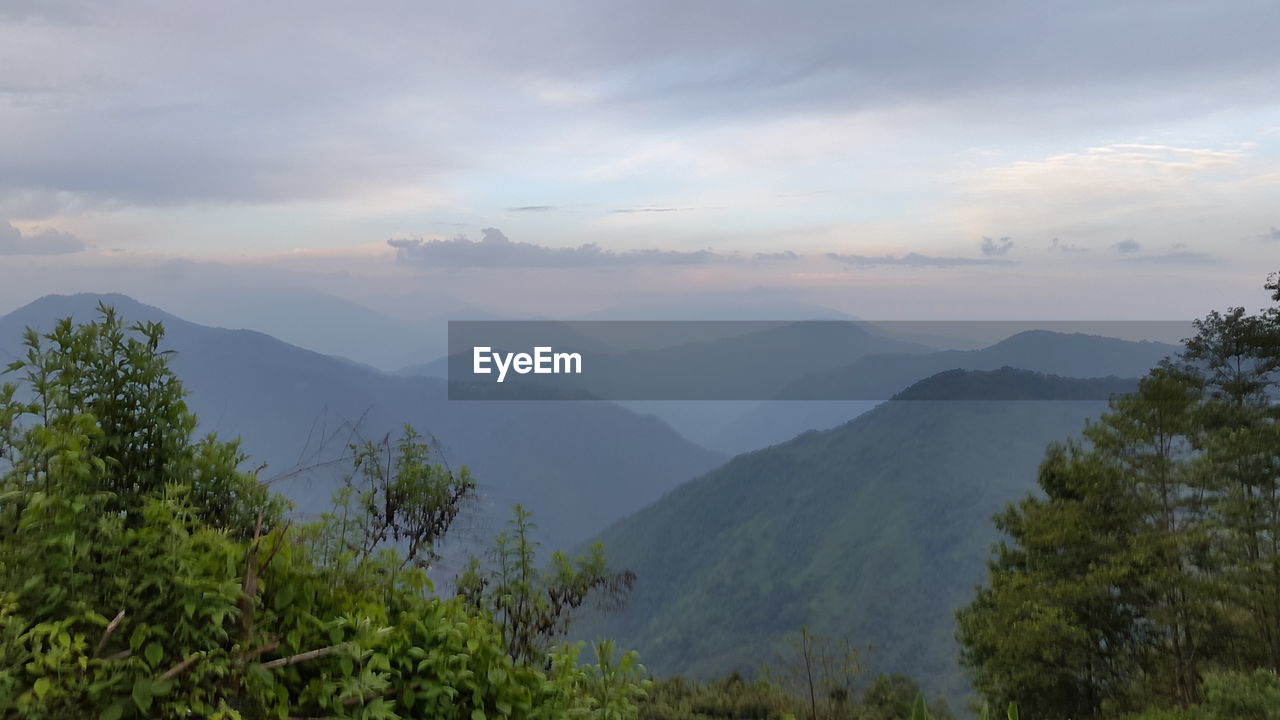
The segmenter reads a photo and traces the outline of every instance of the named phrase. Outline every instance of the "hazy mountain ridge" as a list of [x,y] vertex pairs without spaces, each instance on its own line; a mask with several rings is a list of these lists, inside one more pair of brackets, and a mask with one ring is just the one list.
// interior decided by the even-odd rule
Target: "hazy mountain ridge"
[[1018,333],[988,347],[977,350],[951,350],[920,354],[878,354],[865,356],[843,367],[802,378],[784,391],[785,397],[821,400],[836,397],[874,400],[887,398],[920,380],[946,370],[993,370],[1003,367],[1011,367],[1064,377],[1087,378],[1110,376],[1136,377],[1144,374],[1162,359],[1179,352],[1178,346],[1148,341],[1131,341],[1082,333],[1062,333],[1045,330],[1029,330]]
[[[1021,331],[984,349],[901,354],[870,354],[840,368],[803,377],[780,392],[779,397],[811,399],[766,402],[724,425],[716,437],[689,436],[702,444],[727,452],[740,452],[779,442],[806,429],[829,429],[873,407],[875,403],[890,398],[921,380],[949,370],[992,370],[1009,367],[1072,378],[1137,377],[1180,349],[1176,345],[1147,341],[1133,341],[1075,332],[1067,333],[1044,330]],[[833,400],[829,398],[865,398],[861,400]]]
[[[19,350],[23,327],[49,328],[55,319],[71,316],[80,323],[94,318],[99,300],[115,307],[127,321],[153,320],[165,323],[167,347],[176,350],[171,364],[189,390],[189,404],[201,419],[201,430],[241,438],[254,466],[268,462],[264,477],[338,456],[350,435],[349,424],[359,422],[361,435],[376,440],[408,423],[438,440],[448,462],[468,465],[481,484],[484,504],[475,521],[490,529],[507,517],[510,503],[523,502],[533,511],[548,547],[578,542],[615,518],[644,506],[667,490],[723,461],[723,456],[691,444],[661,422],[608,403],[448,402],[442,380],[397,377],[287,344],[255,331],[216,329],[190,323],[121,295],[49,296],[0,318],[0,359],[10,360]],[[324,509],[339,477],[337,466],[327,466],[279,481],[278,487],[308,513]]]

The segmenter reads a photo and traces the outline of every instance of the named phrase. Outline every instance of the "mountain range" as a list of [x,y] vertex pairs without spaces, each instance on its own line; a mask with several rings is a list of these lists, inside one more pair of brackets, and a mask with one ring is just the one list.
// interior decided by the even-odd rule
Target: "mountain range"
[[48,296],[0,318],[0,361],[16,356],[24,327],[49,329],[57,318],[94,319],[99,301],[112,306],[128,321],[160,321],[166,328],[165,348],[173,350],[172,366],[189,391],[188,403],[201,420],[200,431],[241,438],[253,466],[268,463],[263,473],[306,514],[325,510],[341,476],[344,447],[355,436],[378,440],[408,424],[437,441],[442,459],[455,466],[466,463],[480,484],[481,502],[468,520],[472,534],[485,536],[509,516],[510,505],[520,501],[533,512],[544,544],[552,548],[577,543],[618,517],[638,509],[688,479],[719,464],[725,457],[690,443],[659,420],[604,402],[448,402],[443,380],[389,375],[359,364],[296,347],[257,332],[216,328],[191,323],[121,295]]

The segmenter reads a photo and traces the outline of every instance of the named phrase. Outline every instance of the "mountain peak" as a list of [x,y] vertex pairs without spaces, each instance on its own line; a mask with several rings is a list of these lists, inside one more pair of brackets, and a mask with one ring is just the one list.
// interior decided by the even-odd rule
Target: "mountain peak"
[[151,320],[170,322],[183,322],[178,318],[158,308],[143,303],[127,295],[119,293],[78,293],[69,295],[51,294],[43,296],[15,310],[6,317],[18,320],[32,319],[42,322],[51,317],[61,318],[70,316],[80,321],[86,321],[96,316],[99,304],[115,308],[125,320],[129,322]]

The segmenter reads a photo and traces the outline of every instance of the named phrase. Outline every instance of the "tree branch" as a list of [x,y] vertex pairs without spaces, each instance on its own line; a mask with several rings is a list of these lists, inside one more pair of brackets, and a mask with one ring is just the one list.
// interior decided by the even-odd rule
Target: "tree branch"
[[290,666],[328,655],[346,648],[348,643],[342,643],[329,646],[283,658],[272,660],[261,664],[261,668],[268,669]]
[[108,624],[91,657],[95,657],[99,656],[106,644],[109,638],[121,623],[126,615],[125,610],[121,609],[112,621]]

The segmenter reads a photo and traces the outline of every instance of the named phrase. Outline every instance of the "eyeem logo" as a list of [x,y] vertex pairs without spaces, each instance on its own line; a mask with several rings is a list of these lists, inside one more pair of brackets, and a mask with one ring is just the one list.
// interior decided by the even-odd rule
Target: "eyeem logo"
[[550,346],[539,346],[534,348],[532,353],[507,353],[495,352],[489,346],[478,346],[473,348],[473,374],[491,374],[496,366],[498,376],[496,381],[502,384],[508,371],[513,370],[519,374],[580,374],[582,370],[582,359],[579,353],[554,352]]

